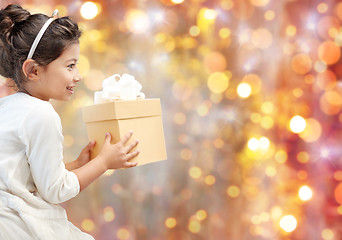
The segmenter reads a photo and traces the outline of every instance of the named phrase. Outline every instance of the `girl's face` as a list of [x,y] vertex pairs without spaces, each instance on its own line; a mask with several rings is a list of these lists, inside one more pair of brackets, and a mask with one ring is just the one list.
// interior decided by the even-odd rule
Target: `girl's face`
[[35,92],[35,97],[42,99],[47,101],[51,99],[60,100],[70,100],[71,96],[74,92],[74,88],[79,80],[80,81],[81,77],[78,70],[76,65],[78,60],[80,51],[79,44],[75,43],[67,47],[59,57],[44,67],[40,68],[39,72],[40,76],[38,87]]

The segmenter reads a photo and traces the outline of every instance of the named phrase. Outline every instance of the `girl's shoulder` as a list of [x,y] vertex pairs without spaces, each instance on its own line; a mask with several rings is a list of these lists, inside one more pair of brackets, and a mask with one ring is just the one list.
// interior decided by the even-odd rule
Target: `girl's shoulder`
[[0,99],[0,112],[2,108],[3,109],[6,109],[6,112],[10,112],[14,111],[18,114],[23,115],[33,114],[37,117],[52,116],[56,117],[57,114],[50,102],[46,101],[36,98],[24,93],[18,92]]

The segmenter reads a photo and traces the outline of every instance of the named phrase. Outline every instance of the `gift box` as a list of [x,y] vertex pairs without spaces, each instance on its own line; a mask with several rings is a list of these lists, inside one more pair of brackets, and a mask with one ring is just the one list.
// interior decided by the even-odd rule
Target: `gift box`
[[136,148],[141,152],[130,161],[138,161],[138,166],[140,165],[168,159],[167,158],[162,120],[160,99],[137,99],[135,100],[115,100],[83,107],[83,118],[86,124],[89,140],[95,140],[96,144],[94,148],[91,152],[91,158],[96,157],[101,149],[105,139],[105,133],[108,132],[112,134],[112,139],[111,143],[117,143],[128,131],[132,130],[133,134],[128,143],[136,139],[140,140],[138,145]]

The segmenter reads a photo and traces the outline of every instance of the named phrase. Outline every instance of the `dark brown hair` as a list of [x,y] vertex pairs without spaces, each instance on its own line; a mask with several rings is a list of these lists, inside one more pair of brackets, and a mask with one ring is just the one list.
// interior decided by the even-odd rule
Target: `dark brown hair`
[[[33,41],[44,24],[49,18],[46,14],[31,14],[20,6],[12,3],[5,8],[0,10],[0,75],[13,79],[18,89],[21,89],[23,83],[26,79],[23,74],[22,70],[22,66],[27,57]],[[68,17],[61,17],[63,18],[58,18],[52,22],[45,32],[36,49],[32,58],[37,63],[42,66],[45,66],[59,57],[68,46],[73,43],[77,43],[81,35],[78,25]]]

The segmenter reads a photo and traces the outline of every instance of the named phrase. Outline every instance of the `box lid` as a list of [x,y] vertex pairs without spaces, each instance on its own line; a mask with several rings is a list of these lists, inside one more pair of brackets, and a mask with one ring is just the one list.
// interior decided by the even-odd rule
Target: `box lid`
[[127,100],[117,100],[110,102],[98,104],[91,105],[83,107],[82,111],[83,113],[83,118],[85,122],[90,122],[103,121],[113,119],[127,119],[132,118],[152,116],[161,115],[161,110],[160,99],[156,98],[157,99]]

